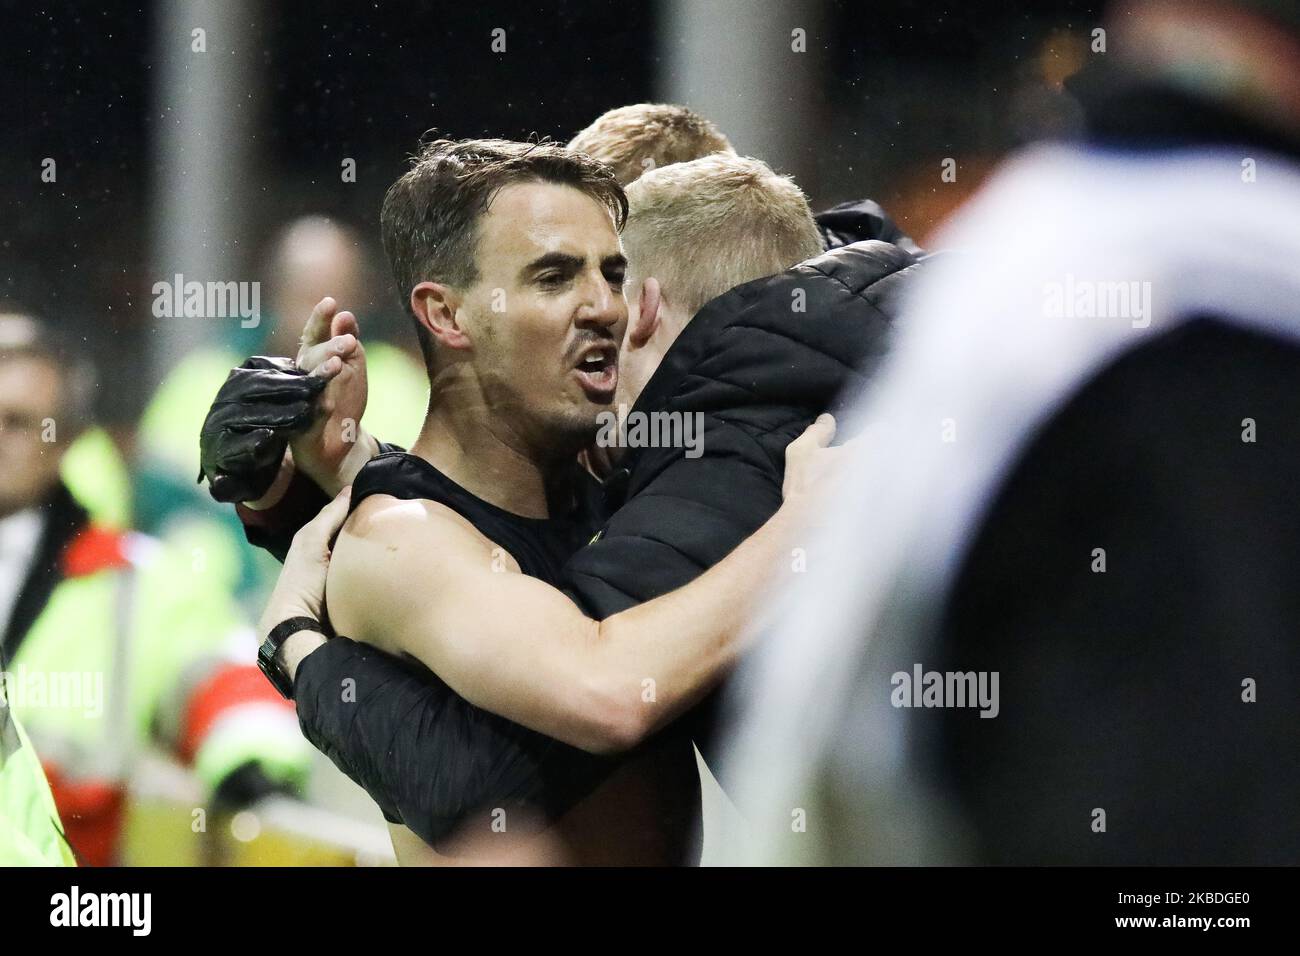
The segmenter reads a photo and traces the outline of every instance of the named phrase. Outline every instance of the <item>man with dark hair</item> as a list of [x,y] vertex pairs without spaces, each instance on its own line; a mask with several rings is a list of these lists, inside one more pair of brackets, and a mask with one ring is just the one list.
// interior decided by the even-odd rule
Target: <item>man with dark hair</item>
[[[381,211],[381,237],[404,308],[411,316],[433,389],[429,401],[434,402],[439,370],[433,335],[420,319],[415,301],[407,296],[424,275],[437,275],[449,286],[466,289],[480,280],[476,255],[479,221],[502,187],[521,182],[540,181],[567,186],[586,195],[609,214],[616,229],[621,229],[627,214],[626,196],[606,168],[552,143],[518,143],[501,140],[440,140],[422,146],[408,169],[387,191]],[[544,372],[533,363],[545,360],[525,340],[496,334],[499,322],[486,322],[487,337],[476,349],[502,348],[502,370],[518,360],[518,375],[499,374],[490,367],[483,385],[485,401],[508,401],[524,414],[542,413],[546,402],[517,393],[521,388],[542,387],[543,379],[554,379],[554,369]],[[329,459],[342,448],[348,452],[351,475],[379,450],[369,435],[327,433],[320,427],[295,444],[299,469],[307,474],[334,475],[335,461],[317,462],[317,445],[323,445]],[[472,303],[485,316],[503,317],[511,310],[505,286],[484,286],[484,300]],[[295,471],[287,460],[276,483],[261,493],[261,507],[279,500]],[[618,281],[625,266],[621,251],[614,249],[601,266],[610,281]],[[614,367],[617,356],[606,348],[587,371],[594,380]],[[234,488],[216,495],[222,500],[242,500],[247,490]],[[351,419],[358,423],[364,410],[364,402]],[[606,329],[599,337],[612,341]]]
[[[423,146],[408,171],[388,189],[381,211],[381,231],[385,249],[399,290],[413,289],[424,275],[437,275],[450,286],[469,287],[480,277],[475,254],[478,236],[475,226],[502,187],[519,181],[538,180],[571,187],[592,197],[612,215],[616,228],[621,230],[627,215],[627,200],[622,190],[600,165],[581,161],[560,145],[549,143],[522,144],[501,140],[462,141],[439,140]],[[433,336],[417,316],[414,327],[431,370],[436,354]]]

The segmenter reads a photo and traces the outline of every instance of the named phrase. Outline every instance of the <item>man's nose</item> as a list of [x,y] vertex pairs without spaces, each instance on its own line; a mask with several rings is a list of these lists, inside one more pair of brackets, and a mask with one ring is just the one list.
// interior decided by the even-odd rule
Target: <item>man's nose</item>
[[602,275],[598,275],[589,285],[590,291],[583,305],[578,312],[576,323],[581,327],[598,327],[609,330],[617,337],[621,337],[621,330],[627,319],[627,305],[622,293],[612,288],[608,280]]

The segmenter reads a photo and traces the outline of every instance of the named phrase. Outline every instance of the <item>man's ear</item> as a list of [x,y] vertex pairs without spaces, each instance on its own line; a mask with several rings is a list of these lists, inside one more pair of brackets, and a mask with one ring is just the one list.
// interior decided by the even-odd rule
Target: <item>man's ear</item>
[[439,344],[450,349],[468,349],[471,344],[470,339],[461,323],[456,319],[461,300],[450,286],[426,281],[418,284],[411,291],[410,306],[417,319]]
[[632,348],[643,348],[652,338],[659,327],[662,302],[661,290],[658,280],[653,277],[646,277],[641,286],[639,296],[639,310],[637,318],[627,332],[629,344]]

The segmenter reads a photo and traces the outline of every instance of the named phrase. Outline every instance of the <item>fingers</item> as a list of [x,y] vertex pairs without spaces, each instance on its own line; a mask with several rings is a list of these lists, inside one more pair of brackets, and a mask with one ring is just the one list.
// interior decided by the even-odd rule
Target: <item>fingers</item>
[[350,505],[351,485],[344,487],[313,521],[322,530],[327,541],[332,542],[348,516]]
[[330,338],[323,342],[309,347],[305,347],[299,352],[298,366],[312,375],[320,377],[331,378],[341,370],[346,361],[356,353],[360,343],[354,334],[348,333]]
[[834,438],[836,431],[836,422],[833,416],[828,413],[821,413],[791,445],[800,448],[809,447],[826,448]]
[[318,515],[305,525],[299,533],[304,536],[304,541],[323,553],[328,551],[342,526],[348,516],[350,504],[351,486],[346,486],[339,493]]
[[331,380],[341,372],[344,367],[343,360],[336,356],[326,358],[326,359],[314,369],[309,372],[309,377],[321,378],[327,381]]
[[[319,344],[329,338],[331,334],[330,329],[331,321],[334,317],[337,304],[333,298],[328,296],[321,299],[313,310],[305,326],[300,342],[300,357],[303,349]],[[305,367],[300,360],[299,367]]]
[[794,498],[808,498],[811,491],[822,483],[822,477],[829,471],[834,470],[835,463],[842,457],[839,453],[841,449],[828,447],[836,432],[836,421],[829,413],[822,413],[786,449],[783,494],[787,502]]
[[337,337],[349,334],[358,338],[360,334],[358,321],[353,313],[345,310],[336,314],[330,326],[330,337]]

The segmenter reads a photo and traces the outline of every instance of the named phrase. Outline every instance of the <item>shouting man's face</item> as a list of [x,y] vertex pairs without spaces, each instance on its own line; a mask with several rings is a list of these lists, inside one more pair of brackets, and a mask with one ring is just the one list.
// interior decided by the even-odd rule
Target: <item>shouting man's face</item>
[[524,443],[562,457],[591,444],[597,428],[597,415],[614,403],[618,377],[618,354],[628,316],[622,287],[626,263],[609,211],[587,194],[568,186],[543,182],[525,182],[502,187],[478,224],[477,253],[478,280],[466,290],[456,317],[470,340],[475,374],[492,415],[508,423]]

